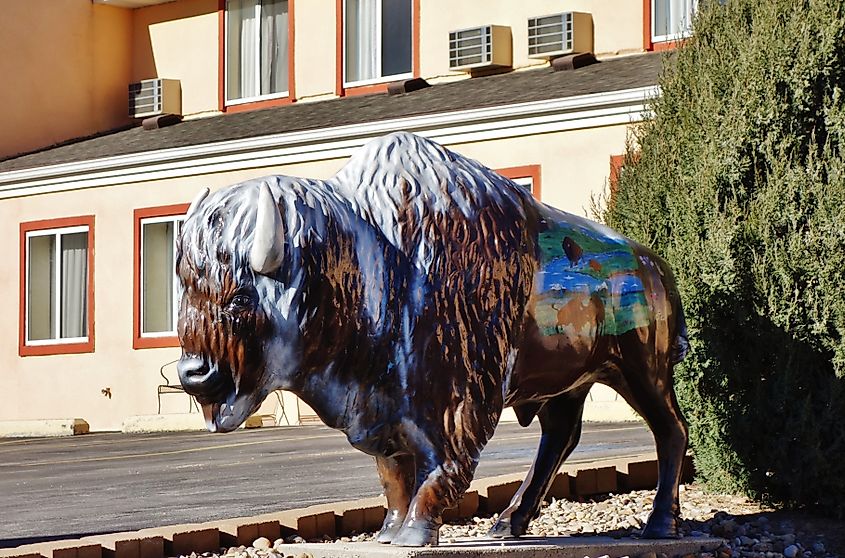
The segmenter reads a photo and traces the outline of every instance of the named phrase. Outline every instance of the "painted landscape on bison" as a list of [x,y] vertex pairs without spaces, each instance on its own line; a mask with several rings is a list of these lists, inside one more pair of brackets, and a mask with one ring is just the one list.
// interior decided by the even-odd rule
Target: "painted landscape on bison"
[[[576,216],[555,210],[546,220],[547,228],[537,235],[543,264],[535,276],[536,295],[535,318],[542,334],[548,336],[560,334],[618,335],[649,324],[649,307],[641,275],[644,267],[659,269],[645,256],[635,254],[629,240],[611,230]],[[591,304],[603,309],[603,320],[586,325],[596,331],[571,331],[575,326],[568,317],[573,313],[580,315],[579,311]]]

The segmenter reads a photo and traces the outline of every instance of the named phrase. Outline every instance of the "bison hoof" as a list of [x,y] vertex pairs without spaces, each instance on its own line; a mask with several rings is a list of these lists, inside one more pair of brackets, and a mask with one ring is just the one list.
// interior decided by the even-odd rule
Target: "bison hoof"
[[376,541],[383,544],[391,544],[398,533],[401,525],[395,525],[397,526],[383,527],[378,534]]
[[416,521],[405,524],[391,542],[391,545],[407,547],[434,546],[438,544],[439,538],[439,527],[434,526],[421,521]]
[[652,513],[642,533],[641,538],[650,539],[664,539],[679,538],[678,520],[673,514],[663,514],[659,515]]
[[487,537],[498,539],[519,537],[525,533],[525,528],[508,516],[499,519],[487,533]]
[[387,544],[391,543],[399,532],[403,524],[404,516],[400,516],[398,512],[392,509],[388,514],[380,531],[376,539],[378,543]]

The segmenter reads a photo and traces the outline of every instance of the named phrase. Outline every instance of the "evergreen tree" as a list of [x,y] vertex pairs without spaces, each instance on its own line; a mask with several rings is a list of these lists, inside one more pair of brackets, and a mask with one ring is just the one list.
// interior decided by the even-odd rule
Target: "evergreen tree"
[[652,103],[651,114],[633,134],[615,195],[601,216],[608,224],[658,250],[674,267],[685,308],[692,350],[674,374],[679,397],[690,425],[691,443],[700,477],[713,489],[743,492],[762,501],[785,506],[820,505],[843,516],[845,503],[845,342],[845,90],[845,3],[841,0],[729,0],[700,2],[692,37],[667,60],[661,80],[662,95]]

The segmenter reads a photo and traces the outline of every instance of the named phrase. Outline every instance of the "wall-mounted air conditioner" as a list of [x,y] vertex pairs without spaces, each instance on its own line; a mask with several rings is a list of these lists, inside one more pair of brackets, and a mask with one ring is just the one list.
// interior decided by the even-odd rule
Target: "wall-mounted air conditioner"
[[506,68],[512,66],[512,42],[510,28],[506,26],[488,25],[449,32],[449,70],[469,71],[490,68]]
[[576,53],[593,52],[593,34],[591,14],[579,12],[565,12],[557,14],[528,19],[528,55],[532,58],[551,58]]
[[130,117],[137,118],[143,118],[165,114],[182,115],[180,80],[164,79],[151,79],[129,84],[128,89],[128,112]]

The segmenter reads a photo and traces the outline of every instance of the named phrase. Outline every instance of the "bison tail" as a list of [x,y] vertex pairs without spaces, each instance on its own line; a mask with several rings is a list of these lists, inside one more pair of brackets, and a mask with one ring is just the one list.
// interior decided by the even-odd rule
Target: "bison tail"
[[688,337],[687,328],[684,315],[683,308],[679,306],[678,332],[671,349],[671,364],[674,365],[682,361],[687,354],[690,348]]

